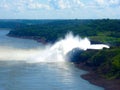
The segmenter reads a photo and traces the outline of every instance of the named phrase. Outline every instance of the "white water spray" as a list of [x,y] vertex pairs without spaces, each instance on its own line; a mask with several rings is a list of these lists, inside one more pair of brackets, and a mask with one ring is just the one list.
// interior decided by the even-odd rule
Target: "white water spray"
[[31,49],[29,50],[19,49],[4,47],[5,48],[1,47],[0,48],[0,60],[18,60],[16,61],[22,60],[28,62],[58,62],[63,61],[61,62],[65,61],[65,58],[66,54],[75,48],[81,48],[79,49],[86,51],[84,50],[91,49],[98,49],[109,48],[109,46],[104,44],[91,44],[88,38],[81,39],[79,36],[74,36],[72,35],[74,34],[70,33],[66,35],[64,39],[59,40],[59,41],[52,45],[46,45],[44,49],[38,48],[40,49]]
[[49,62],[64,61],[65,61],[65,58],[66,54],[75,48],[81,48],[79,49],[86,51],[84,50],[91,49],[98,49],[109,48],[109,46],[104,44],[91,44],[91,43],[88,38],[81,39],[79,36],[73,36],[73,35],[72,33],[68,33],[65,37],[65,38],[60,40],[53,45],[52,45],[48,47],[41,53],[40,53],[37,55],[35,57],[36,62],[46,61]]

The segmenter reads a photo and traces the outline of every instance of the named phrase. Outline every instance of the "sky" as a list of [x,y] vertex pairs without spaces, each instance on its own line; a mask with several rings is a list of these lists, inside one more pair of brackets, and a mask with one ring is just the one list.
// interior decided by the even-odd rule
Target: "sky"
[[120,0],[0,0],[0,19],[102,19],[106,18],[113,19],[120,19]]

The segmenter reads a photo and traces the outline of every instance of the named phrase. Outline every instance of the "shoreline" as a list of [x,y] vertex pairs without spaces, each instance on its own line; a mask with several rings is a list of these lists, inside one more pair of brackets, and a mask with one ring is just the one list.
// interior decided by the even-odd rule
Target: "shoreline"
[[[80,76],[81,77],[86,80],[88,81],[92,84],[102,87],[106,90],[120,90],[120,79],[115,80],[117,79],[113,80],[108,80],[100,76],[96,73],[93,71],[93,68],[89,68],[91,67],[85,65],[82,63],[78,64],[74,64],[76,68],[81,69],[88,71],[88,73]],[[42,40],[42,39],[31,37],[21,37],[17,36],[7,35],[9,37],[19,38],[26,39],[31,39],[37,41],[38,43],[42,42],[40,43],[46,44],[48,43]]]
[[18,36],[15,36],[7,34],[6,36],[16,38],[27,39],[34,40],[39,43],[46,44],[48,43],[44,40],[45,39],[32,37],[26,36],[20,36],[22,37]]
[[79,76],[86,80],[95,85],[102,87],[106,90],[120,90],[120,79],[109,80],[102,77],[95,72],[94,73],[93,68],[91,68],[87,66],[86,66],[82,63],[78,64],[75,64],[75,67],[79,69],[82,69],[88,71],[88,72],[89,73]]

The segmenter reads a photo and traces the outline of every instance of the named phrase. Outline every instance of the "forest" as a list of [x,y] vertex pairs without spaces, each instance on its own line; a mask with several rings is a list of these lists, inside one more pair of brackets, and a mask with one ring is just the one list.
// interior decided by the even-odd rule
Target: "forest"
[[87,20],[83,20],[76,19],[72,20],[20,20],[12,21],[12,25],[11,22],[11,20],[5,21],[4,20],[0,20],[0,28],[11,28],[13,29],[9,32],[8,36],[24,38],[27,38],[34,39],[43,43],[54,43],[61,38],[65,38],[64,37],[68,32],[72,32],[74,35],[78,35],[81,37],[88,37],[92,43],[102,43],[110,45],[110,49],[106,49],[94,51],[89,50],[79,55],[79,60],[75,63],[83,63],[88,66],[94,68],[95,72],[104,77],[108,79],[120,79],[120,20],[108,19],[101,19],[91,20],[93,19]]

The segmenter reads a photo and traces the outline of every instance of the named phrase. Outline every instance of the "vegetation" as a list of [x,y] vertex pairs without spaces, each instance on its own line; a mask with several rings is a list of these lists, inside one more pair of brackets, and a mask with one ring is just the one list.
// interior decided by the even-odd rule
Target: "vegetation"
[[[41,21],[37,20],[38,21],[30,20],[32,21],[22,20],[24,21],[19,20],[15,22],[14,20],[15,25],[12,26],[13,29],[12,29],[8,35],[11,36],[20,37],[24,37],[31,38],[35,39],[39,41],[48,42],[54,43],[56,41],[60,38],[65,36],[65,34],[71,31],[74,35],[78,35],[82,37],[88,36],[87,37],[94,43],[105,43],[110,45],[111,47],[112,48],[108,49],[94,51],[89,50],[85,52],[80,54],[78,63],[84,62],[85,64],[86,65],[94,68],[96,72],[97,72],[101,75],[109,79],[113,79],[120,78],[120,20],[114,20],[105,19],[101,20],[45,20]],[[0,22],[0,27],[2,26]]]
[[58,39],[65,36],[65,34],[71,31],[74,35],[78,35],[82,37],[88,36],[91,40],[104,43],[110,43],[111,45],[115,45],[120,46],[119,44],[120,40],[120,20],[114,20],[104,19],[102,20],[57,20],[46,23],[41,24],[39,23],[35,24],[31,24],[21,25],[21,27],[19,28],[17,27],[8,34],[12,36],[14,36],[15,35],[19,37],[21,36],[22,37],[26,36],[27,37],[31,37],[31,36],[37,39],[43,39],[47,42],[54,42]]
[[115,48],[106,49],[98,51],[91,50],[89,51],[84,52],[79,56],[81,56],[79,62],[78,62],[79,64],[82,60],[82,63],[86,63],[84,64],[86,65],[93,68],[94,70],[102,76],[108,79],[113,79],[120,78],[120,51],[119,47],[113,47]]

